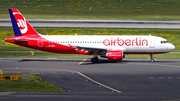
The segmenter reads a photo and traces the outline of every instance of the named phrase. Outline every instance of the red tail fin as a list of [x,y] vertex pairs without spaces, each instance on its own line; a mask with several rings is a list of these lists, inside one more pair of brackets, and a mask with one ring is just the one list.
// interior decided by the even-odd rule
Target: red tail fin
[[35,30],[23,16],[18,10],[19,9],[12,8],[10,9],[9,10],[10,15],[11,19],[11,20],[13,27],[15,36],[39,36],[38,32],[35,31]]

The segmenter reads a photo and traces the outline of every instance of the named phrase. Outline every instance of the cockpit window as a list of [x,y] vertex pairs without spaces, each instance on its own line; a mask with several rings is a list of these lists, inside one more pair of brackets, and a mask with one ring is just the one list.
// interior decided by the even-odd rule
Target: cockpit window
[[161,41],[161,44],[170,43],[167,41]]

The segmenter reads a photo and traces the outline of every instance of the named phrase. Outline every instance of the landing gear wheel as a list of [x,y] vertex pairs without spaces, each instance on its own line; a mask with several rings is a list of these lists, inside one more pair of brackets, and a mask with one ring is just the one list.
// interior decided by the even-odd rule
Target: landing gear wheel
[[96,58],[92,58],[91,61],[92,63],[96,63],[97,61],[97,59]]
[[154,61],[154,59],[151,59],[150,62],[153,63]]
[[91,60],[92,63],[96,63],[98,60],[98,56],[97,58],[98,55],[95,51],[93,57]]
[[96,63],[98,61],[98,57],[95,57]]
[[150,54],[151,59],[150,62],[153,63],[154,62],[153,55],[154,54]]

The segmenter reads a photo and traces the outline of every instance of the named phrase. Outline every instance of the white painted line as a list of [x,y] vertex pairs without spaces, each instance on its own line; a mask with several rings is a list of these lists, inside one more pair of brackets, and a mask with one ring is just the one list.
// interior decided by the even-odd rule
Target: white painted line
[[[123,93],[120,91],[105,85],[99,82],[94,80],[87,76],[81,73],[82,72],[68,70],[57,70],[60,71],[64,71],[69,72],[76,73],[80,75],[93,82],[99,85],[111,90],[118,93]],[[53,69],[47,69],[50,70],[55,70]],[[31,69],[32,69],[32,68],[31,67]]]
[[[60,71],[64,71],[68,72],[77,73],[82,76],[91,81],[99,85],[111,90],[118,93],[123,93],[120,91],[105,85],[97,81],[96,81],[85,75],[80,72],[76,71],[66,70],[57,70]],[[53,70],[55,69],[51,69],[49,70]],[[32,69],[32,68],[31,67],[31,69]]]
[[103,84],[92,79],[83,74],[79,72],[75,72],[82,76],[93,82],[106,88],[116,92],[119,93],[123,93],[121,91],[117,90]]
[[50,59],[59,59],[57,58],[47,58]]
[[0,96],[7,96],[16,92],[2,92],[1,91]]

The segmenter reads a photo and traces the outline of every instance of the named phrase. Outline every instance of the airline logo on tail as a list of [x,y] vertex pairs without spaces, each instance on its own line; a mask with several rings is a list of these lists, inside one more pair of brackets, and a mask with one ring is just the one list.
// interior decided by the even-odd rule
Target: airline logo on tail
[[19,28],[22,34],[26,33],[28,29],[26,22],[26,20],[19,11],[13,10],[12,11],[15,18]]
[[10,8],[12,9],[9,9],[9,13],[10,13],[11,20],[13,27],[15,35],[16,36],[33,36],[40,37],[40,36],[28,22],[18,10],[14,8]]

